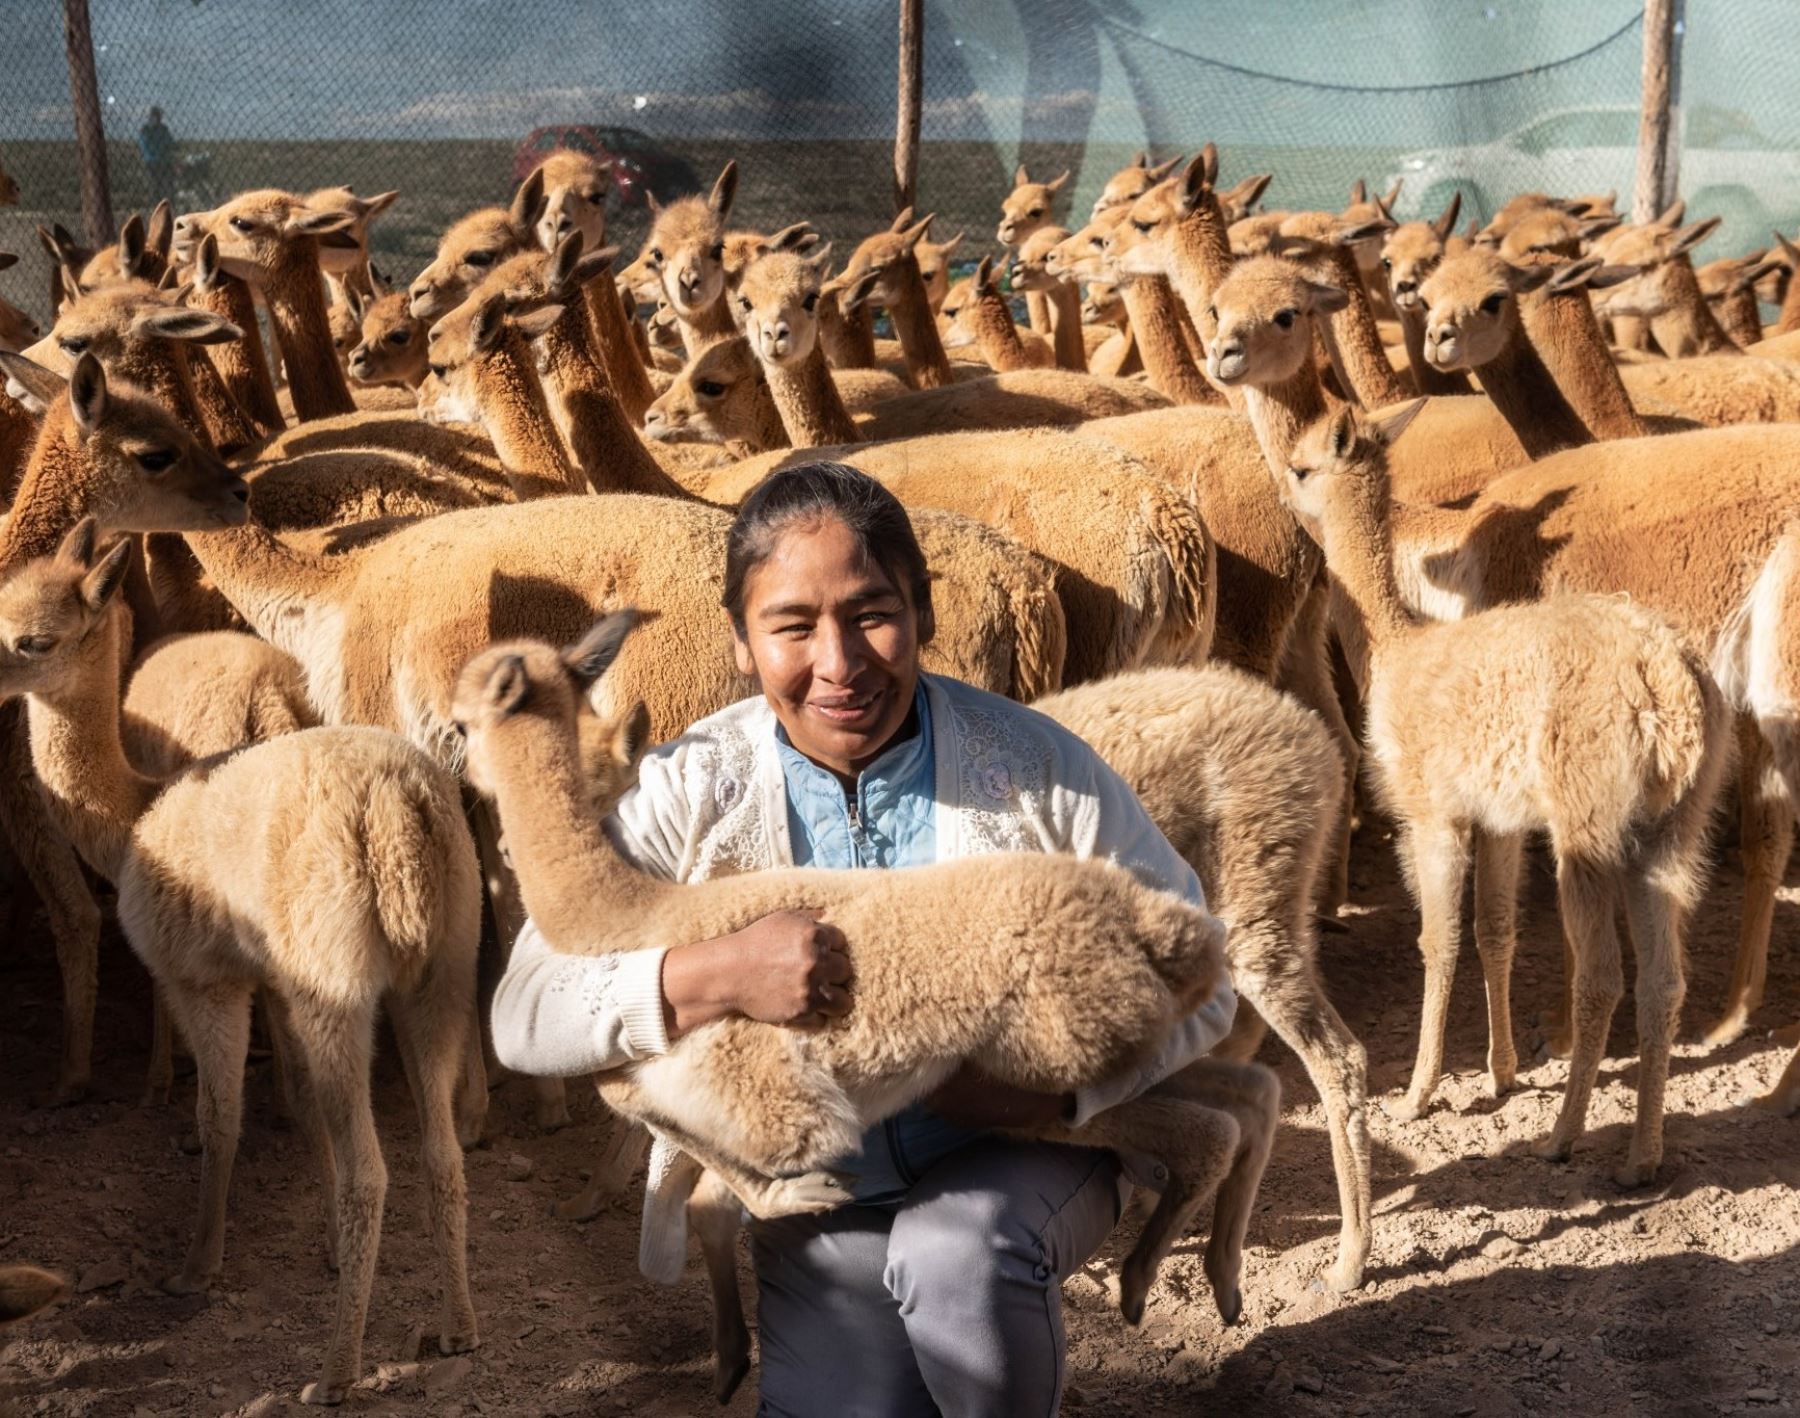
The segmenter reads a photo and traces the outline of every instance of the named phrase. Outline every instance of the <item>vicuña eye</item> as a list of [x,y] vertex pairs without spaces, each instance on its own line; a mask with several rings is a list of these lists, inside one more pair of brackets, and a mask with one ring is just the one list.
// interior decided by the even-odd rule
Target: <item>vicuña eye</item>
[[148,472],[157,473],[164,471],[174,463],[177,455],[173,450],[163,449],[142,451],[136,455],[138,463]]
[[725,391],[725,385],[716,381],[706,380],[698,382],[697,389],[701,395],[708,398],[716,398],[722,396]]
[[1276,314],[1274,318],[1276,325],[1283,329],[1292,328],[1298,313],[1292,309],[1283,309]]

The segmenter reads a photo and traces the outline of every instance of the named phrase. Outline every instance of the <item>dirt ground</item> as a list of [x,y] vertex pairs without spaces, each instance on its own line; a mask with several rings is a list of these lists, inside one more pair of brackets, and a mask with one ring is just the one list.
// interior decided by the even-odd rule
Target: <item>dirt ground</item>
[[[1683,1414],[1800,1412],[1800,1127],[1740,1105],[1775,1081],[1785,1058],[1766,1033],[1800,1013],[1800,895],[1778,906],[1769,1001],[1742,1042],[1711,1055],[1685,1043],[1670,1080],[1667,1160],[1657,1187],[1624,1193],[1608,1177],[1624,1149],[1635,1082],[1630,999],[1621,1007],[1586,1139],[1566,1167],[1523,1156],[1523,1146],[1550,1126],[1566,1069],[1554,1060],[1527,1067],[1524,1088],[1496,1106],[1483,1096],[1484,1021],[1479,969],[1466,951],[1451,1014],[1450,1078],[1427,1119],[1400,1125],[1374,1109],[1376,1214],[1369,1284],[1345,1298],[1323,1292],[1315,1279],[1332,1254],[1338,1219],[1320,1108],[1294,1058],[1272,1040],[1262,1057],[1279,1068],[1288,1103],[1246,1260],[1244,1321],[1223,1330],[1190,1242],[1168,1264],[1141,1331],[1127,1330],[1105,1288],[1131,1230],[1125,1226],[1091,1269],[1066,1283],[1071,1410],[1097,1414]],[[116,938],[107,942],[94,1101],[56,1112],[32,1106],[51,1080],[59,997],[49,945],[35,931],[0,955],[0,1259],[48,1262],[81,1281],[68,1305],[0,1341],[0,1414],[271,1414],[291,1411],[325,1339],[332,1286],[322,1258],[320,1193],[294,1130],[277,1123],[267,1061],[254,1066],[222,1282],[209,1297],[167,1298],[153,1283],[179,1263],[196,1198],[198,1163],[176,1145],[191,1123],[191,1079],[173,1109],[138,1107],[150,1019],[145,976]],[[392,1184],[360,1384],[346,1412],[512,1415],[711,1413],[706,1291],[696,1262],[678,1290],[662,1291],[635,1273],[636,1194],[585,1226],[549,1218],[550,1204],[577,1189],[603,1134],[597,1103],[577,1096],[575,1126],[551,1137],[533,1134],[518,1083],[495,1093],[492,1144],[469,1158],[472,1272],[484,1343],[466,1359],[413,1358],[414,1331],[435,1314],[412,1112],[390,1050],[379,1071],[379,1110]],[[1332,995],[1370,1051],[1374,1097],[1392,1101],[1409,1071],[1421,990],[1413,911],[1396,878],[1391,844],[1366,832],[1353,875],[1361,910],[1322,947]],[[1514,993],[1522,1053],[1529,1055],[1562,976],[1549,871],[1533,867]],[[1730,853],[1691,936],[1687,1040],[1719,1006],[1735,940],[1740,884]],[[753,1412],[753,1380],[726,1412]]]

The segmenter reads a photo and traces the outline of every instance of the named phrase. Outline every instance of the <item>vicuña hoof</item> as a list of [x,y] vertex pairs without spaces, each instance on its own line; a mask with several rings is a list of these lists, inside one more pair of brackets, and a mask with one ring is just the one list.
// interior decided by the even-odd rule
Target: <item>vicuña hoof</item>
[[1430,1096],[1417,1094],[1409,1092],[1398,1099],[1384,1104],[1384,1109],[1389,1117],[1397,1121],[1406,1122],[1416,1121],[1424,1116],[1430,1105]]
[[772,1209],[761,1219],[775,1219],[781,1216],[816,1214],[843,1206],[851,1200],[849,1179],[845,1174],[818,1171],[780,1180],[769,1192],[767,1202]]
[[1752,1106],[1760,1110],[1782,1117],[1790,1116],[1800,1109],[1800,1089],[1789,1089],[1785,1091],[1778,1089],[1750,1100]]
[[1237,1325],[1243,1313],[1243,1298],[1241,1288],[1233,1287],[1228,1291],[1215,1291],[1216,1304],[1223,1323],[1228,1327]]
[[1323,1273],[1322,1281],[1328,1291],[1339,1294],[1348,1293],[1360,1288],[1363,1282],[1363,1267],[1360,1261],[1338,1260]]
[[339,1384],[327,1384],[316,1381],[306,1385],[301,1392],[300,1401],[304,1404],[316,1406],[338,1406],[342,1404],[347,1392],[347,1385]]
[[579,1222],[586,1222],[595,1219],[604,1208],[605,1196],[597,1189],[588,1189],[563,1201],[553,1203],[550,1209],[552,1215],[558,1219]]
[[68,1107],[82,1102],[88,1094],[88,1079],[82,1078],[60,1082],[41,1099],[41,1106],[46,1109],[58,1109]]
[[1529,1151],[1532,1156],[1545,1160],[1559,1163],[1569,1161],[1572,1155],[1572,1142],[1559,1140],[1554,1137],[1547,1137],[1530,1144]]
[[479,1341],[472,1316],[467,1326],[463,1329],[451,1328],[440,1333],[437,1346],[441,1355],[448,1356],[469,1352],[477,1348]]
[[1657,1169],[1656,1162],[1635,1162],[1627,1161],[1615,1169],[1612,1174],[1613,1181],[1621,1188],[1634,1189],[1650,1185],[1654,1182]]
[[1549,1057],[1568,1060],[1572,1055],[1574,1044],[1572,1031],[1566,1026],[1557,1026],[1546,1041],[1545,1047]]
[[539,1100],[534,1109],[534,1119],[536,1127],[543,1133],[553,1133],[569,1126],[573,1121],[565,1100]]
[[727,1358],[721,1354],[716,1363],[713,1390],[716,1399],[721,1406],[728,1404],[749,1372],[750,1362],[748,1353]]
[[210,1275],[193,1276],[184,1271],[165,1278],[161,1283],[160,1288],[169,1295],[186,1295],[204,1293],[209,1289],[213,1279]]
[[1770,1037],[1775,1044],[1784,1047],[1800,1046],[1800,1021],[1793,1024],[1772,1030]]
[[166,1107],[171,1103],[172,1087],[170,1083],[148,1083],[140,1097],[140,1107],[147,1108],[157,1106]]
[[1702,1042],[1708,1049],[1716,1049],[1733,1043],[1743,1035],[1748,1023],[1748,1010],[1740,1007],[1731,1009],[1711,1025],[1703,1036]]

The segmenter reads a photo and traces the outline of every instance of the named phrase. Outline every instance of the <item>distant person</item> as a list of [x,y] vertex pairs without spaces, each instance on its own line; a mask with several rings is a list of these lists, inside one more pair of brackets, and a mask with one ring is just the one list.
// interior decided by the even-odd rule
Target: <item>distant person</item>
[[147,174],[151,203],[164,200],[175,201],[175,141],[168,127],[164,124],[162,110],[154,105],[149,111],[149,121],[140,128],[138,146]]

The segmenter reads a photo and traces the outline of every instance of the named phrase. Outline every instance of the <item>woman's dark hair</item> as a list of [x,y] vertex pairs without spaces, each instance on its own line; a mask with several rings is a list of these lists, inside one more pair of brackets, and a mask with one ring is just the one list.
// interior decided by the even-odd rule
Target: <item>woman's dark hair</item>
[[865,473],[842,463],[819,461],[781,469],[764,478],[742,502],[728,533],[723,603],[740,638],[745,634],[744,599],[748,575],[770,556],[780,535],[791,526],[832,518],[847,526],[867,563],[878,568],[906,596],[918,616],[920,644],[928,642],[935,631],[927,563],[904,507],[888,489]]

